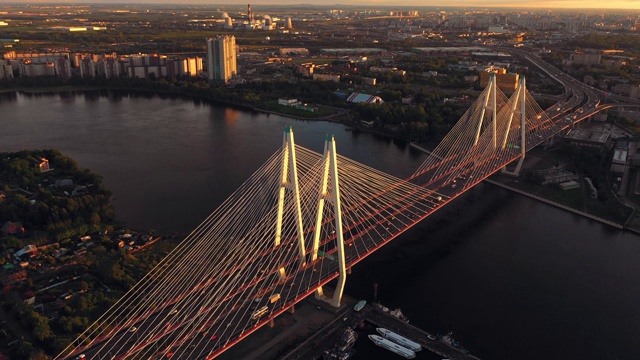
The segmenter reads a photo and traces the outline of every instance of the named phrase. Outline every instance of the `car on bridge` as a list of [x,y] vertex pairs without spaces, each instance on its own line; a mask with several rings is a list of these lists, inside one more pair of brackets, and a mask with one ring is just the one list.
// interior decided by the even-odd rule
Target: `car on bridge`
[[251,315],[251,319],[253,320],[257,320],[261,318],[262,316],[266,315],[269,310],[268,306],[263,306],[257,310]]

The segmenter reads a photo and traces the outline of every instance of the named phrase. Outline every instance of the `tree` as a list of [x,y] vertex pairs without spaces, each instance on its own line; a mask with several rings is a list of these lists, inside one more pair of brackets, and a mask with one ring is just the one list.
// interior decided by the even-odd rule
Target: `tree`
[[52,337],[53,337],[53,333],[50,327],[49,322],[47,318],[35,312],[32,313],[33,331],[33,337],[42,342]]
[[29,358],[31,354],[34,350],[33,344],[29,342],[23,341],[25,342],[21,342],[19,347],[17,351],[18,355],[25,359]]
[[29,360],[50,360],[51,358],[51,357],[47,355],[41,350],[37,350],[37,351],[32,352],[29,357]]

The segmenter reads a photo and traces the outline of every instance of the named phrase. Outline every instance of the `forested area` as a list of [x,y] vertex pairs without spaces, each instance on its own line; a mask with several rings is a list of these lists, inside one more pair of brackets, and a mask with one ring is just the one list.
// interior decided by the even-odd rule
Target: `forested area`
[[606,49],[623,49],[635,54],[640,54],[640,37],[634,34],[598,33],[593,32],[583,37],[577,38],[567,43],[567,47]]
[[[114,215],[113,210],[109,202],[111,193],[103,187],[100,177],[88,170],[80,168],[75,161],[65,156],[57,150],[36,150],[0,154],[0,189],[5,195],[0,208],[0,218],[12,221],[20,221],[28,231],[45,231],[57,240],[94,231],[100,228],[100,224],[111,221]],[[47,159],[53,171],[40,172],[37,165],[43,157]]]

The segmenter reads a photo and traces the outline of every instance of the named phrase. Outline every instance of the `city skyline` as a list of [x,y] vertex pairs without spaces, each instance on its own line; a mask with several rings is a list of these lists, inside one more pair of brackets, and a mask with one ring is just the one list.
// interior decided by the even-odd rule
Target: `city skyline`
[[[387,0],[353,0],[348,2],[331,0],[316,0],[311,4],[321,6],[378,6],[393,7],[401,6],[462,8],[466,7],[481,8],[506,8],[565,9],[585,9],[594,10],[601,9],[640,10],[640,2],[633,0],[615,0],[604,3],[600,1],[562,0],[552,0],[548,1],[528,0],[517,1],[509,0],[491,0],[487,1],[475,0],[467,0],[458,2],[453,7],[450,2],[443,0],[432,1],[427,5],[423,2],[415,0],[406,0],[398,2],[394,2]],[[85,3],[102,4],[149,4],[204,5],[220,6],[231,5],[244,5],[248,2],[244,0],[226,0],[217,4],[206,0],[190,0],[186,1],[172,0],[139,0],[133,3],[127,0],[92,0]],[[279,0],[275,2],[267,0],[255,0],[250,2],[259,5],[308,5],[312,2],[297,0]],[[65,0],[14,0],[10,3],[23,4],[77,4],[77,1]]]

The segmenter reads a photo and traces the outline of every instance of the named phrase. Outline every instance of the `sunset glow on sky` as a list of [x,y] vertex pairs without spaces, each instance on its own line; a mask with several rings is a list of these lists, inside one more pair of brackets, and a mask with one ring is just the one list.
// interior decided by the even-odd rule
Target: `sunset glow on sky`
[[[482,8],[497,7],[522,8],[539,8],[544,9],[561,8],[584,9],[631,9],[640,10],[640,0],[617,0],[605,1],[583,0],[548,0],[544,1],[534,0],[462,0],[454,2],[443,0],[434,0],[426,2],[422,0],[402,0],[398,1],[384,0],[316,0],[312,1],[304,0],[254,0],[248,2],[264,5],[297,4],[331,5],[378,6],[455,7],[478,7]],[[79,2],[75,0],[12,0],[11,3],[31,3],[35,4],[52,3],[63,3],[76,4],[83,3],[112,4],[178,4],[185,5],[194,4],[218,6],[229,5],[245,5],[248,0],[223,0],[219,1],[203,0],[92,0]]]

